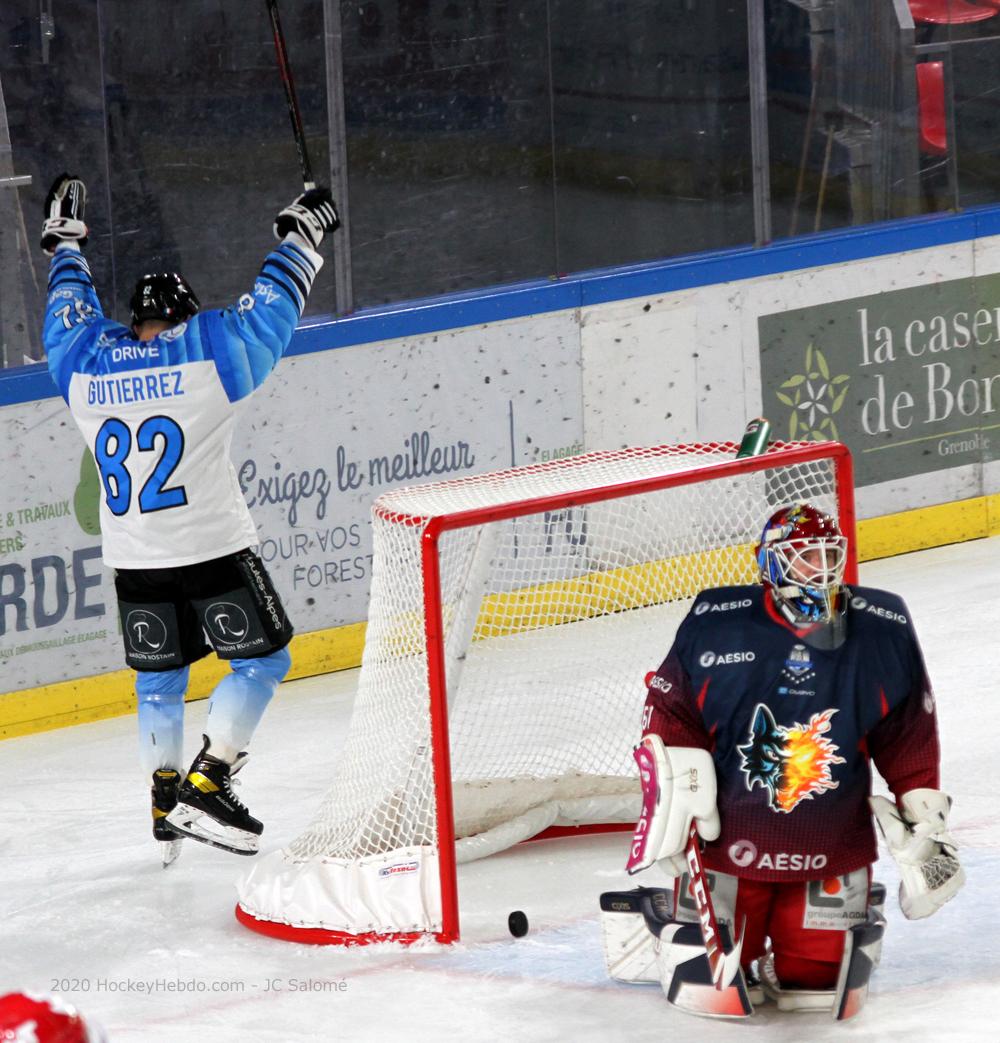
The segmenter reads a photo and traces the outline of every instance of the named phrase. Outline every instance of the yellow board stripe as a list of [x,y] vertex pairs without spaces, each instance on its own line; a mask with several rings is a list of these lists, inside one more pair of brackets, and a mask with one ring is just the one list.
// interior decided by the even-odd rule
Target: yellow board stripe
[[[0,740],[71,725],[90,722],[135,712],[134,673],[128,669],[0,695]],[[917,509],[858,522],[859,560],[864,561],[1000,534],[1000,493]],[[293,665],[288,678],[292,679],[357,667],[361,661],[366,623],[358,623],[296,636],[290,647]],[[538,588],[531,591],[519,591],[493,600],[480,618],[475,636],[490,636],[523,628],[537,611],[538,599],[546,600],[546,590]],[[577,606],[586,588],[599,584],[621,588],[632,587],[628,568],[561,583],[561,601],[567,618],[581,618]],[[226,664],[211,656],[192,666],[188,700],[205,699],[228,670]],[[686,596],[695,592],[677,590],[673,596]]]
[[[128,669],[0,695],[0,740],[67,726],[136,713],[135,673]],[[288,679],[300,678],[355,667],[360,663],[366,625],[360,623],[296,636],[291,644],[292,667]],[[206,698],[228,670],[227,666],[212,655],[192,666],[187,701]]]
[[705,586],[754,581],[756,574],[753,545],[720,548],[586,574],[569,580],[556,581],[485,597],[476,622],[473,639],[489,638],[536,629],[541,625],[555,625],[583,620],[595,615],[594,606],[615,606],[615,610],[633,609],[693,597]]

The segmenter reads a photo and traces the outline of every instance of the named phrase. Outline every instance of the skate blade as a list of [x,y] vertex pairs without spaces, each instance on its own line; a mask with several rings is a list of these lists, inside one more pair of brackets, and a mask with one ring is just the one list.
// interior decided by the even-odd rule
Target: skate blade
[[158,842],[163,867],[165,868],[172,864],[180,856],[183,840],[179,836],[177,839],[169,841],[162,841]]
[[167,818],[168,825],[176,832],[205,844],[236,854],[253,855],[257,853],[259,846],[259,837],[249,832],[225,826],[203,812],[186,804],[178,804]]

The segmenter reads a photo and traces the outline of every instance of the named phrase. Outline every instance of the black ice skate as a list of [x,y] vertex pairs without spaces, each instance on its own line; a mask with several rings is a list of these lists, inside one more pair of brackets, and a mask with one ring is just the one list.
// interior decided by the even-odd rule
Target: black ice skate
[[167,816],[176,807],[180,785],[180,775],[175,769],[157,769],[153,774],[151,792],[153,831],[154,838],[159,844],[162,861],[164,868],[174,862],[180,853],[182,838],[166,823]]
[[231,778],[246,762],[247,754],[240,754],[235,764],[231,766],[207,753],[208,738],[201,752],[195,759],[180,788],[177,805],[166,819],[167,825],[176,832],[212,846],[238,854],[251,855],[256,853],[263,828],[262,823],[251,816],[246,808],[232,791]]

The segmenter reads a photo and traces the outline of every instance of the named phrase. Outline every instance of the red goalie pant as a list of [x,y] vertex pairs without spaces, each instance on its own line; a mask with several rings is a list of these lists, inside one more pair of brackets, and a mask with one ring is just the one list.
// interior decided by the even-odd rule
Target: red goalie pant
[[826,881],[771,883],[739,879],[736,895],[736,922],[737,931],[745,916],[745,932],[742,956],[744,968],[764,954],[766,940],[770,939],[776,977],[784,988],[833,989],[836,985],[848,923],[841,929],[819,929],[812,925],[822,918],[815,915],[817,901],[829,895],[831,905],[835,904],[842,877]]

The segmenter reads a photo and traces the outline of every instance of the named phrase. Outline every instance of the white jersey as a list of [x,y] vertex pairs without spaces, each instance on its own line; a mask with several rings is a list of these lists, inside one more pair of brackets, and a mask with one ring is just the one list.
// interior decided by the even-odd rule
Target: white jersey
[[230,458],[236,412],[272,370],[287,347],[322,259],[313,251],[285,240],[265,261],[252,293],[244,294],[233,308],[203,312],[146,342],[138,342],[127,327],[104,317],[85,259],[76,249],[58,248],[50,267],[48,300],[43,334],[50,372],[97,462],[102,485],[100,508],[104,564],[115,568],[150,569],[187,565],[220,557],[257,543],[257,534]]

